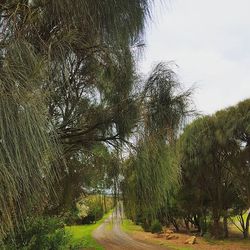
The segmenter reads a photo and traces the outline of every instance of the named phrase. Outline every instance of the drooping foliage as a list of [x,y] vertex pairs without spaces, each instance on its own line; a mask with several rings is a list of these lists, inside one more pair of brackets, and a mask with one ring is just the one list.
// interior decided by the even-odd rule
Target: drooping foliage
[[[75,173],[75,164],[71,164],[74,159],[87,159],[92,153],[91,149],[101,142],[114,145],[113,141],[121,140],[130,133],[136,121],[136,113],[130,112],[136,108],[136,102],[133,98],[132,91],[135,80],[134,65],[134,52],[142,37],[146,21],[150,16],[152,1],[141,0],[129,1],[93,1],[83,0],[79,1],[59,0],[19,0],[13,1],[5,0],[0,2],[0,27],[1,31],[0,46],[0,91],[1,99],[0,104],[1,120],[0,124],[1,142],[0,161],[1,169],[0,180],[1,184],[0,193],[0,202],[1,236],[19,219],[18,213],[25,215],[26,208],[31,208],[38,199],[43,204],[48,202],[48,190],[52,181],[54,187],[58,184],[54,182],[55,172],[60,176],[58,185],[65,183],[74,183],[74,178],[68,173]],[[62,156],[60,167],[55,170],[54,162],[58,155]],[[64,188],[58,189],[64,192]]]
[[[135,220],[140,219],[145,225],[149,229],[152,221],[155,217],[158,211],[166,200],[170,191],[178,186],[178,177],[179,175],[178,166],[175,161],[175,140],[183,122],[191,110],[189,109],[191,91],[181,91],[180,85],[174,72],[167,65],[159,64],[154,69],[145,84],[145,97],[142,108],[143,118],[138,132],[139,134],[138,144],[134,154],[131,154],[130,159],[126,162],[125,179],[123,189],[125,208],[129,216]],[[149,202],[150,199],[154,202]]]
[[55,148],[55,139],[52,131],[48,125],[46,108],[44,101],[46,97],[41,91],[41,84],[45,73],[44,60],[35,54],[34,49],[30,44],[21,40],[9,42],[7,46],[2,51],[1,57],[0,78],[0,130],[0,181],[1,185],[0,190],[0,236],[4,234],[6,230],[18,221],[20,216],[28,209],[33,206],[37,199],[45,198],[48,194],[48,188],[55,177],[55,172],[51,167],[57,156],[58,148]]

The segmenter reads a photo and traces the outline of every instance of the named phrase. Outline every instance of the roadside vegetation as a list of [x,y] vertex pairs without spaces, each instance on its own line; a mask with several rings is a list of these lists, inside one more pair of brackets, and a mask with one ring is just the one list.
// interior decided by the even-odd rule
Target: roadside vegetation
[[[135,163],[131,160],[134,156],[126,162],[129,176],[127,186],[132,186],[136,187],[133,199],[125,196],[125,206],[127,211],[127,215],[137,224],[141,225],[145,231],[150,231],[155,219],[159,220],[163,226],[170,226],[174,228],[176,232],[180,232],[184,230],[189,233],[195,233],[208,239],[221,239],[235,236],[236,231],[242,234],[242,238],[249,239],[249,185],[250,181],[249,168],[250,156],[249,145],[250,132],[249,128],[250,120],[250,100],[245,100],[232,107],[217,112],[213,115],[209,116],[200,116],[184,128],[180,135],[179,134],[172,146],[174,153],[170,155],[166,149],[165,152],[169,163],[177,167],[179,175],[178,178],[179,182],[165,193],[165,201],[161,200],[161,205],[150,210],[143,198],[143,194],[138,192],[139,187],[144,191],[144,187],[139,178],[131,178],[137,175]],[[148,187],[148,192],[153,192],[151,188],[145,182],[146,190]],[[143,164],[143,158],[136,164]],[[169,147],[171,143],[166,143]],[[135,210],[130,210],[132,206]]]
[[79,225],[67,226],[66,228],[66,232],[68,232],[71,236],[70,242],[71,246],[72,247],[76,246],[82,248],[93,248],[99,250],[103,250],[104,248],[96,242],[92,235],[95,229],[96,229],[111,215],[112,211],[109,212],[103,216],[103,218],[99,220],[95,223],[93,224]]

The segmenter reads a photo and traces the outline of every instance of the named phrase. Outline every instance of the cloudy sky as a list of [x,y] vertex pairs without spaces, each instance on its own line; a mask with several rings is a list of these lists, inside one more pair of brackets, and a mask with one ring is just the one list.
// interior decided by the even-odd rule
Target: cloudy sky
[[157,18],[154,17],[154,23],[147,29],[145,55],[141,62],[141,72],[147,73],[157,61],[175,61],[178,66],[176,70],[180,79],[187,88],[193,85],[196,87],[194,98],[197,109],[205,114],[211,113],[222,108],[233,105],[242,100],[250,97],[250,0],[170,0],[171,4],[164,8],[158,3],[155,10]]

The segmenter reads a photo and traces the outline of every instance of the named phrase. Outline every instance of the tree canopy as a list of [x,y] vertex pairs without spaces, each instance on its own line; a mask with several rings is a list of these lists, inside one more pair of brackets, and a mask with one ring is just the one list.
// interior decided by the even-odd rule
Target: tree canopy
[[1,30],[0,47],[0,83],[1,99],[0,104],[1,120],[0,124],[1,138],[0,210],[1,228],[0,236],[20,220],[17,213],[25,214],[38,200],[45,205],[51,190],[51,183],[57,183],[62,189],[62,184],[72,179],[70,174],[76,170],[72,160],[76,158],[80,162],[92,155],[91,149],[102,142],[114,145],[113,141],[120,140],[130,133],[136,120],[136,113],[130,112],[136,108],[136,100],[133,95],[133,87],[135,83],[136,75],[134,65],[134,53],[140,45],[146,23],[149,19],[153,1],[138,0],[132,1],[93,1],[83,0],[79,1],[59,0],[21,0],[13,1],[5,0],[0,3],[0,24]]
[[[194,121],[186,127],[178,142],[180,167],[182,171],[182,178],[183,186],[180,191],[180,198],[186,201],[182,205],[185,210],[195,214],[204,219],[211,211],[211,216],[213,220],[212,232],[217,238],[221,234],[219,222],[221,217],[228,218],[235,208],[237,213],[245,211],[249,206],[248,200],[249,198],[249,145],[249,118],[250,104],[249,100],[245,100],[235,106],[219,111],[213,115],[201,117]],[[223,229],[227,232],[227,227]],[[189,195],[192,194],[192,199]]]

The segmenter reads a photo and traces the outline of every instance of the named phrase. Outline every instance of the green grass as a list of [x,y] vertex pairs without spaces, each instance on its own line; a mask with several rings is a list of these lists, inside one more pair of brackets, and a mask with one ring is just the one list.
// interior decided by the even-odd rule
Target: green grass
[[96,224],[84,225],[66,226],[66,231],[72,235],[71,245],[77,245],[84,248],[92,248],[98,250],[104,250],[104,248],[99,244],[97,242],[92,236],[93,231],[103,223],[106,218],[108,218],[112,212],[111,210],[109,213],[105,214],[103,218],[95,223]]
[[142,226],[136,225],[130,220],[128,219],[123,219],[121,226],[122,230],[128,233],[130,232],[137,231],[142,231],[144,230],[140,227]]

